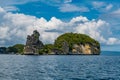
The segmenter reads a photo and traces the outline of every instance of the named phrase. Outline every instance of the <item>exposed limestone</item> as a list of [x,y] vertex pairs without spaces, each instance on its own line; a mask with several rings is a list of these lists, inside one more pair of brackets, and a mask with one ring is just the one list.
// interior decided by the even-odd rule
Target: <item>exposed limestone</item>
[[82,54],[83,50],[82,52],[82,45],[80,45],[74,44],[72,49],[72,53]]
[[38,52],[42,47],[43,49],[43,44],[39,39],[40,34],[39,33],[36,29],[35,32],[34,30],[32,35],[28,35],[27,38],[26,44],[24,48],[24,54],[38,54]]
[[88,55],[93,54],[100,54],[100,48],[88,43],[84,44],[81,44],[77,45],[79,44],[74,44],[72,49],[72,53],[75,54],[84,54]]

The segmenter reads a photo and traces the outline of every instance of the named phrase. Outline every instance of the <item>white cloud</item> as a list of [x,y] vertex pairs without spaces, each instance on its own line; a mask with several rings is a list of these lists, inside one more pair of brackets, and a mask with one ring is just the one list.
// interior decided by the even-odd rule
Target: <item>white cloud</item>
[[7,37],[8,33],[7,33],[9,29],[8,27],[2,26],[4,27],[0,27],[0,32],[3,34],[0,34],[0,39],[3,39]]
[[68,3],[72,2],[72,0],[64,0],[64,3]]
[[96,1],[92,2],[92,4],[93,8],[99,11],[105,12],[111,10],[113,6],[112,4],[107,3],[100,1]]
[[72,18],[70,22],[71,23],[79,22],[79,21],[83,22],[87,22],[89,20],[85,17],[80,16],[78,17]]
[[120,44],[120,40],[116,38],[112,37],[108,39],[107,44],[110,45],[116,44]]
[[[110,32],[106,32],[106,33],[110,33],[109,34],[110,35],[106,36],[107,38],[107,45],[111,45],[119,43],[118,44],[119,46],[120,42],[120,36],[119,38],[120,30],[120,9],[116,9],[118,10],[115,10],[106,14],[102,14],[99,18],[100,18],[108,22],[109,24],[109,29],[108,27],[109,31]],[[103,35],[108,35],[106,34],[105,34]],[[104,33],[105,33],[105,32],[105,31],[103,32]],[[109,36],[109,37],[108,38],[108,36]],[[110,38],[110,36],[111,36],[111,37]]]
[[111,13],[115,15],[120,15],[120,9],[116,10]]
[[[94,38],[100,41],[100,42],[105,43],[106,42],[106,39],[103,36],[101,31],[102,29],[105,29],[105,27],[104,26],[106,26],[106,29],[108,24],[105,21],[99,20],[98,21],[93,20],[93,21],[89,21],[84,23],[79,24],[77,27],[75,28],[76,30],[75,31],[77,31],[79,33],[87,34],[90,35],[92,38]],[[107,30],[107,29],[106,30]]]
[[114,5],[110,4],[106,6],[106,10],[110,10],[113,6]]
[[112,24],[117,24],[115,23],[119,24],[120,18],[120,8],[118,8],[118,9],[113,11],[106,14],[101,15],[100,18],[101,18],[107,21]]
[[114,44],[115,42],[115,45],[117,40],[120,40],[116,38],[116,39],[109,37],[109,33],[108,33],[109,28],[108,23],[102,20],[94,20],[96,19],[90,20],[85,17],[81,16],[80,16],[72,18],[70,21],[66,22],[63,21],[54,17],[52,17],[48,22],[46,19],[42,18],[36,18],[38,17],[22,14],[17,14],[19,13],[14,14],[9,12],[3,11],[5,10],[1,8],[0,16],[1,15],[2,15],[0,19],[0,45],[12,45],[18,43],[25,43],[27,35],[32,33],[34,29],[35,30],[38,30],[40,33],[41,34],[40,39],[45,43],[53,43],[54,40],[60,35],[66,32],[72,32],[83,33],[88,35],[104,44],[110,44],[110,43]]
[[6,12],[5,11],[1,6],[0,8],[0,13],[2,12]]
[[7,6],[11,6],[19,4],[24,4],[30,2],[34,2],[39,0],[0,0],[0,6],[4,7]]
[[88,12],[90,10],[86,7],[82,6],[79,7],[75,5],[71,4],[64,4],[60,6],[59,9],[61,12]]
[[19,10],[17,7],[13,6],[7,6],[3,8],[6,10],[4,11],[19,11]]
[[94,7],[95,8],[100,8],[104,6],[106,4],[103,2],[97,1],[93,1],[95,2],[92,2],[92,4]]

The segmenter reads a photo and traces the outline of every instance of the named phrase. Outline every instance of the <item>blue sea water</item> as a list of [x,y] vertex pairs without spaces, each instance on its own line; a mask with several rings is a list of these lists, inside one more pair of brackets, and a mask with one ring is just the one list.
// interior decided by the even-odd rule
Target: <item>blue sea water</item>
[[[0,57],[0,80],[102,80],[120,80],[120,55],[113,55],[114,53],[112,55],[108,55],[109,53],[105,52],[101,54],[103,55],[84,56],[80,55],[49,55],[37,56],[19,55],[5,55],[1,54]],[[118,52],[117,54],[119,54]]]

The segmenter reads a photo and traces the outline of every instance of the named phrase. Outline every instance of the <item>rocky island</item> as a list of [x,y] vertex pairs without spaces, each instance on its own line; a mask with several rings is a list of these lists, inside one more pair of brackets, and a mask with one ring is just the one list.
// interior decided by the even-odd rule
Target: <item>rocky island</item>
[[35,54],[46,55],[53,54],[62,55],[71,54],[69,55],[75,54],[90,55],[99,55],[100,53],[100,46],[99,42],[88,36],[84,34],[72,33],[66,33],[61,35],[55,40],[54,44],[43,44],[42,41],[39,40],[39,36],[40,36],[39,32],[36,30],[34,30],[32,35],[28,35],[27,38],[26,45],[24,47],[23,53],[26,55],[32,54],[35,55]]
[[32,32],[34,33],[32,35],[28,35],[27,38],[26,44],[23,51],[24,51],[24,54],[38,54],[39,50],[42,49],[44,45],[43,45],[42,41],[39,40],[39,36],[40,36],[39,32],[36,30]]
[[58,37],[55,41],[54,45],[58,48],[62,50],[64,54],[68,53],[69,54],[82,54],[89,55],[93,54],[96,55],[100,54],[100,46],[99,42],[84,34],[72,33],[66,33]]

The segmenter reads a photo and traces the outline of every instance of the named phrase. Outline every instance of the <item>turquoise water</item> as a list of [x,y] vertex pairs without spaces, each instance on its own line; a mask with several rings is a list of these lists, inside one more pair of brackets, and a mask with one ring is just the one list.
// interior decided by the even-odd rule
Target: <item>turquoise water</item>
[[102,79],[111,80],[120,80],[120,56],[110,55],[90,56],[72,55],[66,55],[68,56],[62,55],[52,55],[38,56],[12,55],[0,55],[0,80],[98,80]]

